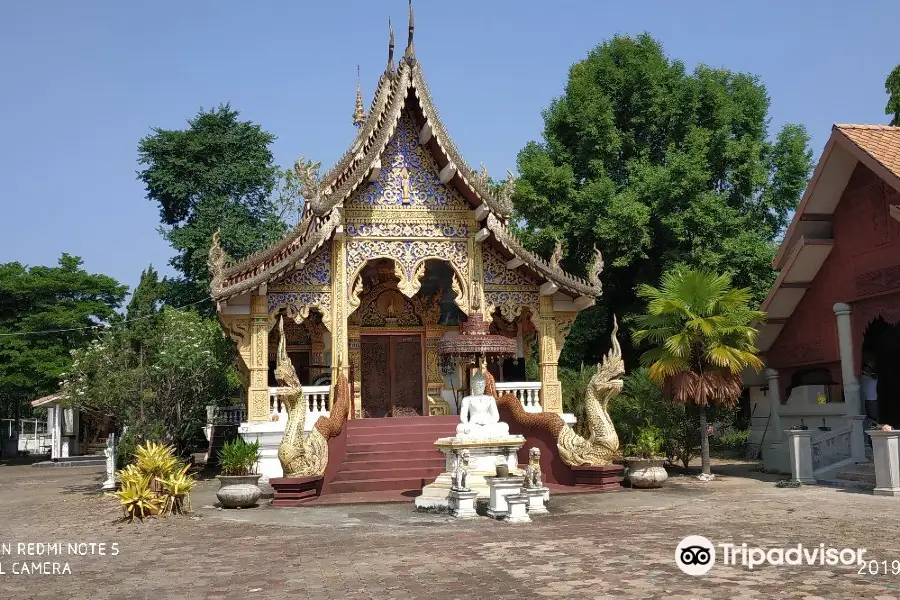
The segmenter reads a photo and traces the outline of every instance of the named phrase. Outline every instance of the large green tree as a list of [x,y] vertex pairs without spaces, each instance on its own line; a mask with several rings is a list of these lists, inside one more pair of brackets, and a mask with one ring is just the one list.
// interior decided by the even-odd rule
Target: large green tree
[[[664,271],[680,264],[734,274],[736,284],[750,288],[754,301],[762,300],[774,276],[770,266],[778,239],[806,184],[812,163],[807,134],[801,125],[785,125],[772,140],[769,136],[769,99],[762,83],[752,75],[700,65],[690,73],[681,62],[668,59],[659,43],[647,34],[636,37],[618,36],[596,47],[586,58],[571,67],[565,92],[544,111],[543,141],[529,143],[518,155],[519,178],[514,199],[521,235],[531,248],[549,256],[558,236],[566,246],[563,267],[583,275],[595,244],[605,255],[604,295],[597,306],[581,314],[567,341],[562,360],[568,366],[597,361],[613,311],[629,324],[645,305],[635,292],[641,283],[655,283]],[[637,355],[626,341],[622,352],[632,365]]]
[[26,266],[17,262],[0,264],[0,392],[20,398],[31,399],[56,391],[60,378],[71,364],[70,352],[88,342],[96,332],[91,328],[103,324],[115,315],[115,310],[122,303],[128,288],[107,275],[92,274],[83,269],[81,258],[63,253],[56,267],[40,266]]
[[189,121],[186,130],[168,130],[157,128],[139,143],[140,164],[145,166],[137,175],[146,186],[147,198],[159,204],[161,223],[160,231],[177,253],[169,263],[182,275],[179,280],[168,282],[169,303],[180,304],[202,300],[209,292],[208,252],[213,232],[221,229],[221,243],[230,256],[239,258],[264,248],[282,236],[298,207],[284,203],[293,193],[292,179],[275,165],[270,147],[276,137],[252,122],[239,119],[239,112],[224,104],[213,110],[203,111]]
[[885,82],[885,88],[889,98],[888,102],[885,109],[885,114],[891,117],[890,125],[895,126],[900,126],[900,64],[891,71]]

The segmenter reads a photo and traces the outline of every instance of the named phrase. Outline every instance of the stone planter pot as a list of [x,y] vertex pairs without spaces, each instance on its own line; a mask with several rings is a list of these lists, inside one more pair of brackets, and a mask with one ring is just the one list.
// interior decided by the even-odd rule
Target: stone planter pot
[[262,475],[230,476],[219,475],[220,486],[216,493],[216,495],[223,508],[247,508],[255,506],[260,497],[262,492],[257,483]]
[[654,459],[626,458],[626,478],[630,483],[632,487],[642,489],[660,488],[668,478],[667,472],[663,465],[664,459]]
[[504,478],[509,477],[509,470],[508,465],[502,464],[504,465],[496,465],[496,474],[498,478]]

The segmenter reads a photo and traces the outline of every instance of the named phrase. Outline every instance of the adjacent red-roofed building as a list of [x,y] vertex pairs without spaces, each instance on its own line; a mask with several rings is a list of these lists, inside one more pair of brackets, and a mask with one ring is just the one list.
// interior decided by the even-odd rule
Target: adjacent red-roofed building
[[[783,431],[801,423],[813,431],[813,457],[816,468],[824,473],[830,465],[841,465],[865,459],[864,427],[871,424],[866,416],[877,422],[900,424],[900,371],[895,360],[900,354],[900,340],[892,326],[900,321],[900,127],[873,125],[835,125],[807,188],[772,264],[779,274],[761,308],[769,314],[758,343],[768,368],[757,380],[748,378],[754,415],[752,443],[761,444],[766,465],[789,471],[788,443]],[[879,403],[867,404],[861,382],[864,361],[875,373]],[[863,380],[870,392],[875,386],[871,381]]]

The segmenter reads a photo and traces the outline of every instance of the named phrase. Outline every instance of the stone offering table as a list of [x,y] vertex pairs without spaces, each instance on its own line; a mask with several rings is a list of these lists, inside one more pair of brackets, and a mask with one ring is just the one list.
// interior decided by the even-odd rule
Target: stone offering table
[[435,447],[445,454],[445,471],[440,474],[433,483],[426,485],[415,502],[418,508],[450,508],[449,498],[452,485],[451,474],[454,468],[454,450],[469,450],[470,464],[467,485],[471,490],[476,491],[479,499],[489,497],[489,489],[486,477],[496,476],[496,468],[499,460],[508,466],[510,474],[519,474],[517,452],[525,444],[525,438],[519,434],[491,439],[441,438],[434,443]]
[[489,489],[489,507],[487,511],[488,516],[500,519],[505,518],[509,512],[509,506],[507,503],[507,496],[522,497],[522,511],[526,511],[527,496],[521,494],[524,477],[519,476],[501,477],[494,476],[487,478]]

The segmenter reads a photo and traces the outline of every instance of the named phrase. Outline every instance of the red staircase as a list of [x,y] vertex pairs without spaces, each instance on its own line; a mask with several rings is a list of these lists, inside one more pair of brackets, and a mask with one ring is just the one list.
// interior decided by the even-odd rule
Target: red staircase
[[355,419],[346,421],[347,435],[346,455],[340,470],[323,488],[322,495],[329,494],[391,490],[418,490],[430,483],[444,470],[445,462],[444,455],[433,446],[436,438],[453,436],[459,421],[457,416],[428,416],[372,419]]

